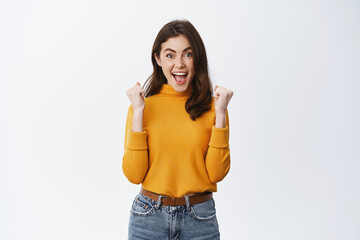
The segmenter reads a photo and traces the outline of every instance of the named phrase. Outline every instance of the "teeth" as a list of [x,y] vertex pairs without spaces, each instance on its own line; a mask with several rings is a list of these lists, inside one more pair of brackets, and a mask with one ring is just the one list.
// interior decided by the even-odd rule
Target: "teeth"
[[177,75],[182,76],[188,74],[186,73],[173,73],[173,75]]

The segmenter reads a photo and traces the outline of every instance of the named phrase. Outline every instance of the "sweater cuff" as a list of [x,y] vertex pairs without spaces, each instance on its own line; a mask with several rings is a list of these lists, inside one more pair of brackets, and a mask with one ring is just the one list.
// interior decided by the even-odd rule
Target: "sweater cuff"
[[211,137],[209,142],[209,146],[211,147],[218,148],[225,148],[229,147],[229,129],[227,125],[225,128],[216,128],[213,124],[212,128],[212,132]]
[[128,131],[128,139],[126,148],[130,150],[144,150],[148,149],[147,140],[147,135],[146,131],[140,132],[133,132],[130,128]]

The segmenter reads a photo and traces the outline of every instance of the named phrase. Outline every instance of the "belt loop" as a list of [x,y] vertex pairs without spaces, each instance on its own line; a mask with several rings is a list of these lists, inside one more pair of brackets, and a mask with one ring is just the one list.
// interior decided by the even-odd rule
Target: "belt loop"
[[161,195],[159,195],[157,203],[155,206],[156,210],[157,210],[161,207],[162,203],[162,200],[163,196]]
[[189,196],[184,196],[186,204],[186,209],[189,213],[191,209],[190,210],[190,205]]

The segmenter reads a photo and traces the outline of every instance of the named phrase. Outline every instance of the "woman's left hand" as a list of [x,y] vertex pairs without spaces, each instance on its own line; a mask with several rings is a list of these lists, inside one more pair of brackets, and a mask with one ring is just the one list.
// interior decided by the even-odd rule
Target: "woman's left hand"
[[215,95],[214,94],[215,102],[215,110],[216,114],[225,114],[229,102],[233,95],[233,91],[229,89],[225,88],[221,86],[216,85],[214,89]]

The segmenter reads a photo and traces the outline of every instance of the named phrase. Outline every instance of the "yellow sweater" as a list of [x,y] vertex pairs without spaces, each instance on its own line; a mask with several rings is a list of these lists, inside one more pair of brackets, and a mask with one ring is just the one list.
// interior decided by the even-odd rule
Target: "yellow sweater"
[[125,146],[122,166],[124,174],[130,182],[137,184],[142,183],[143,188],[156,193],[173,197],[178,197],[206,191],[215,192],[217,188],[216,183],[222,180],[228,173],[230,166],[229,131],[229,121],[228,114],[226,110],[226,128],[215,128],[215,119],[214,98],[212,98],[212,108],[194,121],[190,117],[185,108],[185,103],[192,90],[192,84],[184,93],[177,93],[170,85],[164,84],[158,94],[145,98],[145,105],[143,119],[143,132],[132,132],[132,125],[133,110],[131,104],[128,110],[125,133]]

